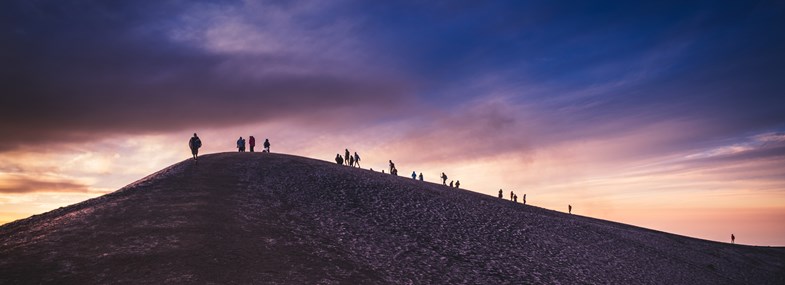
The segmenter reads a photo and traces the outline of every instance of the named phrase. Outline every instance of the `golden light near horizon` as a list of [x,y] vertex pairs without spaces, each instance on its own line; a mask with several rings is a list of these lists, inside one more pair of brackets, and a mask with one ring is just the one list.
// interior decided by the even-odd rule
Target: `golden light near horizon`
[[[746,165],[733,165],[697,170],[674,171],[671,165],[649,160],[639,165],[616,165],[603,162],[604,146],[609,142],[600,143],[582,142],[577,145],[566,144],[534,151],[476,158],[471,156],[430,161],[410,156],[408,147],[390,148],[383,142],[364,144],[358,137],[375,135],[370,128],[354,136],[337,137],[329,143],[313,144],[311,134],[283,133],[281,140],[275,133],[256,135],[260,137],[271,137],[275,152],[306,156],[331,162],[335,154],[346,148],[361,155],[363,168],[386,169],[388,160],[394,160],[404,179],[413,171],[424,174],[426,181],[440,183],[438,176],[441,172],[447,173],[451,180],[460,180],[462,188],[496,197],[499,188],[504,190],[505,199],[511,190],[520,196],[527,194],[528,205],[565,212],[567,203],[573,205],[575,214],[621,222],[691,236],[725,242],[729,232],[745,237],[740,242],[764,245],[778,245],[785,229],[779,222],[785,217],[785,199],[776,192],[761,191],[777,185],[778,181],[752,180],[729,181],[721,176],[725,167],[738,168]],[[80,147],[72,148],[73,152],[52,153],[45,164],[36,159],[13,161],[22,169],[40,169],[42,175],[61,166],[60,173],[71,173],[70,176],[58,176],[62,184],[55,179],[47,187],[62,187],[53,192],[42,188],[33,195],[5,193],[0,201],[3,205],[0,220],[6,222],[59,207],[114,190],[187,157],[188,151],[183,145],[189,134],[142,137],[129,136],[107,139],[123,146],[121,153],[114,148],[85,151]],[[200,132],[205,144],[205,153],[233,151],[232,145],[239,133],[253,134],[253,129],[276,129],[269,125],[220,130],[207,130]],[[0,176],[0,187],[13,188],[13,175],[5,173]],[[406,140],[396,140],[393,145],[406,145]],[[753,162],[745,167],[758,167]],[[19,157],[37,157],[26,154]]]

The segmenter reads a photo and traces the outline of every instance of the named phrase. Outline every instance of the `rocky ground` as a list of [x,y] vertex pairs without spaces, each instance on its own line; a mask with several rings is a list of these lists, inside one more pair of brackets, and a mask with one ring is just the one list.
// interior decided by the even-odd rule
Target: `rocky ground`
[[524,205],[468,191],[295,156],[255,153],[224,153],[203,156],[197,164],[187,159],[108,195],[0,226],[0,284],[31,284],[46,283],[69,284],[143,283],[253,284],[598,284],[785,284],[785,249],[732,245],[696,239]]

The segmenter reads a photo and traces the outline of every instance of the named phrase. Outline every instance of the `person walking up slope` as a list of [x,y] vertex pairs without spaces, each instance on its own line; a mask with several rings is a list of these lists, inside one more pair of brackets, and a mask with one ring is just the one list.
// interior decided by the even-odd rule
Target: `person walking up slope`
[[360,168],[360,156],[356,153],[358,152],[354,152],[354,160],[358,168]]
[[445,185],[447,185],[446,182],[447,178],[448,178],[444,172],[441,174],[441,178],[443,181],[443,185],[447,186]]
[[193,157],[194,160],[197,160],[198,154],[198,150],[201,146],[202,144],[200,139],[195,132],[193,136],[189,141],[189,147],[191,150]]

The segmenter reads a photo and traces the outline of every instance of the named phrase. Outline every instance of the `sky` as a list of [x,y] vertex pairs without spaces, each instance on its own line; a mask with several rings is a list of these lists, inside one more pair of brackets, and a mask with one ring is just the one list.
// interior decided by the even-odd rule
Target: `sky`
[[385,169],[392,159],[404,177],[415,171],[434,183],[442,171],[466,189],[495,196],[499,189],[527,195],[528,204],[564,212],[572,204],[573,213],[726,243],[733,233],[742,244],[785,246],[785,52],[785,3],[779,1],[462,1],[104,1],[9,0],[0,2],[0,223],[7,223],[108,193],[190,156],[186,142],[195,131],[204,142],[200,154],[233,151],[238,137],[270,138],[272,151],[331,161],[346,148],[361,155],[363,168]]

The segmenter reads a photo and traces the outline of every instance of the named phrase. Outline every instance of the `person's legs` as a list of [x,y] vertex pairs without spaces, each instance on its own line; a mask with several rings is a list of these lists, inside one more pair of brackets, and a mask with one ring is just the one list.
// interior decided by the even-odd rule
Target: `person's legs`
[[254,147],[252,144],[250,147],[250,152],[254,152]]

